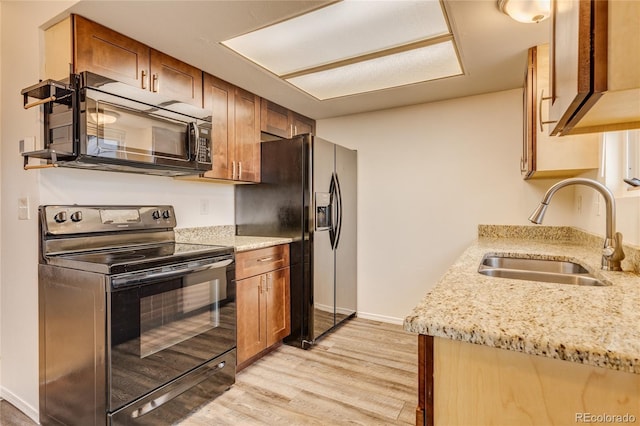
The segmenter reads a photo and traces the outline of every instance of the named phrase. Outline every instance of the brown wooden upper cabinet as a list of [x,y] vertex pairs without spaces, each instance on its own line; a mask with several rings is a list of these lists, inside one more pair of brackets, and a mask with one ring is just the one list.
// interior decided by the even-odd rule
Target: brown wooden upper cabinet
[[600,137],[598,133],[569,136],[549,136],[548,131],[550,123],[540,119],[548,115],[548,103],[545,98],[549,93],[549,44],[530,47],[528,54],[528,65],[525,79],[524,102],[524,124],[523,153],[521,159],[521,169],[524,179],[562,177],[575,176],[589,169],[598,168],[599,164],[598,150]]
[[70,62],[74,73],[89,71],[129,85],[161,94],[168,98],[202,107],[203,103],[202,84],[202,71],[196,68],[128,37],[78,15],[71,15],[70,17],[55,25],[46,32],[46,61],[57,65],[62,69],[54,71],[47,66],[47,77],[52,78],[68,75]]
[[307,117],[303,116],[288,109],[263,98],[261,101],[261,113],[260,117],[261,123],[260,130],[265,133],[283,138],[290,138],[296,135],[308,133],[315,134],[315,121]]
[[635,1],[593,0],[552,0],[550,73],[551,83],[551,103],[549,120],[554,122],[550,135],[561,135],[600,132],[640,128],[640,40],[640,26],[637,21],[640,14],[640,2]]
[[212,112],[212,170],[205,173],[204,178],[252,182],[260,182],[260,98],[257,96],[216,77],[204,73],[204,107]]

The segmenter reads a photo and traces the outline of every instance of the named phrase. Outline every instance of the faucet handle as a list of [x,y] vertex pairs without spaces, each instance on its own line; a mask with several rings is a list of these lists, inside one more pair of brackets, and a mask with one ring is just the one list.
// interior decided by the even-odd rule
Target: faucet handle
[[623,238],[621,232],[616,232],[611,240],[607,239],[605,246],[603,250],[603,269],[615,271],[619,271],[623,269],[621,269],[621,261],[625,258],[625,254],[622,245],[622,240]]

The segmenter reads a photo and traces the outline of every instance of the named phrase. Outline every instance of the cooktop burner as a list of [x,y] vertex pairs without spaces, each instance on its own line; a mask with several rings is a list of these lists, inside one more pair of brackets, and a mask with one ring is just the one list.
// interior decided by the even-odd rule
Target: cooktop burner
[[71,268],[110,274],[114,274],[133,271],[211,257],[233,253],[233,248],[222,246],[184,243],[169,242],[155,245],[136,247],[128,247],[104,250],[99,250],[68,254],[49,256],[50,263]]

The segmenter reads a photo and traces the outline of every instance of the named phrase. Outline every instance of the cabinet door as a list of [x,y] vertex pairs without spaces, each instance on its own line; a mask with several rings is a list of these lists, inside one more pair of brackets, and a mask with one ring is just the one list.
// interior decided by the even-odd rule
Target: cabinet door
[[234,156],[232,160],[232,169],[235,161],[236,172],[235,179],[244,181],[255,182],[260,182],[260,99],[258,96],[236,87],[235,98],[235,143]]
[[266,274],[267,291],[266,296],[267,300],[266,325],[266,346],[268,347],[280,341],[290,334],[290,268],[286,267]]
[[171,99],[195,105],[199,107],[203,107],[202,71],[201,70],[160,52],[156,51],[152,49],[150,54],[151,58],[150,66],[151,74],[151,83],[150,87],[152,91],[162,94]]
[[521,162],[520,167],[525,179],[529,178],[535,170],[536,123],[536,111],[537,75],[537,47],[533,47],[528,50],[527,69],[525,80],[523,96],[523,140]]
[[291,127],[289,119],[289,110],[266,99],[261,99],[261,110],[260,119],[261,123],[260,130],[263,132],[283,138],[287,138],[291,137]]
[[96,23],[74,14],[74,38],[75,42],[74,57],[74,71],[78,73],[84,71],[88,71],[140,88],[147,88],[149,80],[149,48],[145,45]]
[[528,66],[524,95],[525,103],[524,107],[525,113],[524,126],[523,155],[521,163],[522,171],[525,179],[575,176],[589,169],[596,169],[599,165],[599,134],[590,134],[570,136],[548,136],[548,127],[551,123],[547,122],[549,83],[548,75],[549,65],[549,47],[546,43],[529,49]]
[[315,134],[315,121],[307,117],[301,115],[291,111],[292,128],[292,132],[293,136],[301,134],[309,133],[313,135]]
[[266,286],[265,284],[266,278],[265,274],[237,281],[237,363],[240,364],[266,348],[265,329],[265,321],[266,303],[265,294]]
[[552,4],[550,76],[551,82],[552,103],[550,116],[556,123],[550,134],[565,134],[570,131],[603,94],[607,89],[607,22],[608,2],[604,0],[554,0]]
[[205,109],[211,112],[212,122],[212,133],[211,137],[212,149],[212,170],[205,173],[205,177],[209,178],[226,179],[232,179],[230,164],[230,153],[234,148],[235,130],[234,108],[235,102],[235,86],[208,74],[204,74],[204,105]]

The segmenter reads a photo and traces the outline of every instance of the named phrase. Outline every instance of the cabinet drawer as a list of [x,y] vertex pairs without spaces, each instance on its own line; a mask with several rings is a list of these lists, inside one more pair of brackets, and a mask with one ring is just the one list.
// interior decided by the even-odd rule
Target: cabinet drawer
[[282,244],[280,245],[254,250],[236,253],[236,280],[242,279],[271,271],[289,266],[289,244]]

